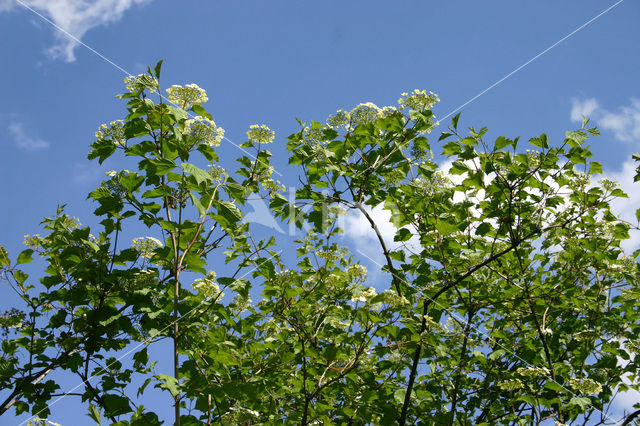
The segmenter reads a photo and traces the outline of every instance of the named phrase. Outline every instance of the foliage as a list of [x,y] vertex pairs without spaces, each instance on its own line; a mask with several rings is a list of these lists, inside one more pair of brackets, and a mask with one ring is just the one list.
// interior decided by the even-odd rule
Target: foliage
[[[1,416],[13,407],[18,414],[29,411],[40,420],[50,414],[49,403],[59,394],[79,397],[96,423],[103,418],[117,425],[160,425],[157,408],[140,404],[150,386],[165,392],[174,405],[175,424],[332,424],[464,424],[615,423],[610,411],[617,392],[637,387],[640,279],[636,253],[627,258],[621,247],[633,225],[619,219],[610,211],[610,201],[626,195],[611,181],[589,182],[603,167],[592,158],[586,140],[598,130],[582,128],[568,133],[562,143],[553,147],[544,133],[528,142],[536,151],[523,150],[518,139],[499,138],[491,145],[484,139],[487,129],[459,131],[457,115],[439,140],[448,171],[434,162],[428,135],[437,123],[431,110],[438,96],[421,90],[402,95],[400,109],[363,104],[348,112],[340,110],[324,123],[312,122],[288,138],[290,163],[299,167],[301,184],[292,203],[283,194],[282,185],[271,178],[270,152],[263,147],[275,137],[265,125],[252,126],[237,167],[231,171],[220,166],[215,148],[225,135],[202,106],[207,94],[196,85],[170,87],[168,104],[160,94],[160,63],[146,75],[127,77],[127,117],[100,127],[88,157],[101,163],[117,153],[138,159],[138,172],[115,171],[90,194],[102,227],[96,235],[60,210],[43,221],[46,236],[27,236],[25,249],[12,262],[5,248],[0,249],[3,277],[24,304],[2,315]],[[365,270],[339,242],[341,208],[363,215],[377,234],[389,282],[375,290]],[[296,240],[297,264],[288,262],[274,237],[258,240],[243,221],[242,207],[253,193],[267,201],[275,217],[296,225],[303,235]],[[169,340],[173,348],[173,374],[161,373],[148,348]],[[371,212],[378,205],[389,211],[396,234],[393,247],[381,235],[379,218]],[[39,282],[21,270],[36,254],[47,264]],[[153,237],[137,238],[131,248],[122,242],[123,229],[138,229],[142,223]],[[66,372],[78,378],[78,387],[65,390],[51,375]],[[157,103],[146,96],[158,91]]]

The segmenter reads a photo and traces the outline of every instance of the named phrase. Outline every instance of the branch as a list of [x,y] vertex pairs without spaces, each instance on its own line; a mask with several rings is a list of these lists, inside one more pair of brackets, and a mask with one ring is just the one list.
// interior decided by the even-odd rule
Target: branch
[[17,402],[19,396],[22,392],[22,389],[27,382],[31,382],[33,386],[41,381],[67,358],[75,353],[80,352],[80,349],[74,349],[64,354],[49,366],[45,368],[38,373],[22,379],[16,386],[12,393],[0,405],[0,416],[4,414],[7,410]]
[[624,426],[630,424],[636,418],[640,416],[640,409],[638,410],[637,410],[628,416],[627,417],[621,425]]
[[402,297],[402,292],[400,286],[400,281],[402,280],[398,275],[390,257],[389,251],[385,243],[380,231],[375,222],[368,213],[362,206],[359,202],[353,204],[359,209],[369,222],[376,234],[381,246],[388,266],[393,278],[393,283],[399,296]]

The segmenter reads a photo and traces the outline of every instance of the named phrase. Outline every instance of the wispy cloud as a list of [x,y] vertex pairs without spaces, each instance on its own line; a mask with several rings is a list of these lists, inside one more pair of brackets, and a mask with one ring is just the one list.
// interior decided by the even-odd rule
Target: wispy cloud
[[23,150],[32,152],[46,149],[50,146],[49,142],[33,135],[25,129],[25,125],[20,121],[14,119],[7,125],[7,129],[13,140],[13,143],[19,148]]
[[[20,8],[19,3],[31,8],[49,19],[56,25],[80,40],[91,29],[101,25],[105,25],[120,20],[125,12],[135,4],[142,4],[152,0],[59,0],[55,1],[49,0],[0,0],[0,12]],[[62,59],[67,62],[73,62],[75,58],[74,50],[80,44],[58,29],[54,29],[55,44],[47,51],[53,58]]]
[[104,173],[101,168],[95,166],[95,164],[75,163],[73,167],[72,177],[72,181],[77,184],[84,185],[94,185],[100,178],[104,178]]
[[617,139],[625,142],[640,141],[640,99],[635,98],[631,98],[629,105],[620,107],[617,111],[608,110],[602,107],[595,98],[589,98],[585,99],[572,99],[571,120],[577,122],[581,122],[583,115],[593,119],[600,129],[612,131]]
[[0,0],[0,12],[7,11],[11,10],[14,6],[16,4],[15,0]]
[[570,115],[573,122],[581,122],[583,117],[591,117],[593,113],[599,106],[598,101],[594,98],[582,99],[584,100],[572,99],[572,107]]

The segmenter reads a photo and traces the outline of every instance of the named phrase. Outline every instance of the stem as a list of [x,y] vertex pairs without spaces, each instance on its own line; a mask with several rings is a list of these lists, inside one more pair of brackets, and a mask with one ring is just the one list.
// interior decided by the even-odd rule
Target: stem
[[[179,263],[178,264],[180,239],[181,234],[178,230],[177,241],[177,245],[174,246],[175,254],[175,270],[173,310],[173,355],[174,377],[179,381],[179,347],[178,343],[179,333],[178,321],[179,309],[179,295],[180,285],[179,278],[181,267]],[[174,405],[175,425],[180,426],[180,396],[178,393],[174,398]],[[178,223],[181,224],[182,207],[179,206]]]

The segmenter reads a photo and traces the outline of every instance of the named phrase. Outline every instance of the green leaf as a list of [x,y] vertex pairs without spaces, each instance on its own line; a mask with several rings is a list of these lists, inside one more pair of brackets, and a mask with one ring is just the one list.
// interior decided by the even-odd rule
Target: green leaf
[[402,404],[404,401],[406,395],[407,389],[399,389],[394,392],[394,399],[397,403]]
[[212,115],[205,110],[202,106],[198,105],[194,105],[191,109],[192,109],[192,111],[201,116],[209,119],[212,120]]
[[17,264],[19,264],[30,263],[33,259],[32,255],[34,251],[35,250],[29,249],[25,249],[27,250],[22,251],[18,257],[17,260]]
[[154,74],[157,79],[160,79],[161,65],[162,67],[163,60],[161,60],[155,65],[154,70]]
[[537,138],[533,138],[529,140],[530,143],[535,146],[541,148],[548,149],[549,147],[548,138],[546,134],[542,134]]
[[10,266],[10,262],[9,255],[5,247],[1,246],[0,247],[0,268],[4,266]]
[[600,162],[596,161],[592,161],[590,164],[590,174],[601,174],[603,171],[602,165]]
[[617,197],[625,198],[629,198],[629,197],[622,189],[618,188],[615,188],[611,193],[612,196]]
[[402,228],[397,231],[397,232],[394,238],[394,241],[407,241],[413,236],[410,230],[406,228]]
[[206,208],[201,202],[196,195],[192,192],[189,193],[189,194],[192,201],[194,205],[198,210],[200,219],[201,218],[206,214]]
[[499,136],[496,140],[494,144],[494,150],[500,150],[505,147],[512,144],[512,141],[508,139],[503,136]]
[[150,172],[157,175],[163,175],[172,170],[176,168],[176,164],[174,162],[164,158],[158,158],[153,160],[149,161],[151,168]]
[[566,389],[557,383],[553,381],[547,381],[544,386],[546,388],[557,392],[564,393],[567,391]]
[[446,132],[442,132],[438,140],[438,141],[442,141],[442,140],[447,138],[453,135],[451,134],[453,133]]
[[168,390],[172,396],[176,397],[180,392],[180,385],[175,377],[164,374],[159,374],[155,376],[159,383],[154,387]]
[[121,415],[128,413],[132,411],[127,398],[119,395],[109,394],[103,394],[102,398],[106,407],[105,408],[105,417],[113,417]]
[[435,224],[436,229],[444,236],[449,235],[457,231],[458,229],[457,225],[448,221],[440,219]]
[[101,164],[115,152],[116,148],[115,144],[108,140],[99,140],[90,145],[92,149],[88,155],[88,159],[91,160],[97,158],[100,165]]
[[457,130],[458,123],[461,112],[454,116],[452,120],[452,124],[454,129]]
[[200,144],[197,149],[208,161],[212,163],[216,162],[220,159],[219,158],[214,148],[206,144]]
[[494,351],[487,357],[491,360],[496,360],[502,358],[507,352],[503,349],[499,349]]
[[94,405],[90,403],[89,406],[89,413],[86,415],[89,417],[95,422],[97,426],[101,426],[102,425],[101,420],[101,416],[100,409],[99,409]]
[[237,222],[242,219],[242,213],[235,204],[229,201],[223,200],[218,203],[218,214],[216,218],[221,224],[228,229],[236,226]]
[[483,222],[477,227],[476,232],[475,230],[476,235],[482,236],[486,234],[491,231],[492,227],[488,222]]
[[213,180],[211,175],[206,171],[201,169],[196,166],[189,163],[182,163],[181,165],[184,172],[188,173],[193,176],[196,180],[198,184],[205,182],[212,182]]
[[569,402],[569,405],[575,405],[579,406],[581,410],[585,410],[589,408],[591,405],[591,401],[589,398],[585,397],[572,397]]

